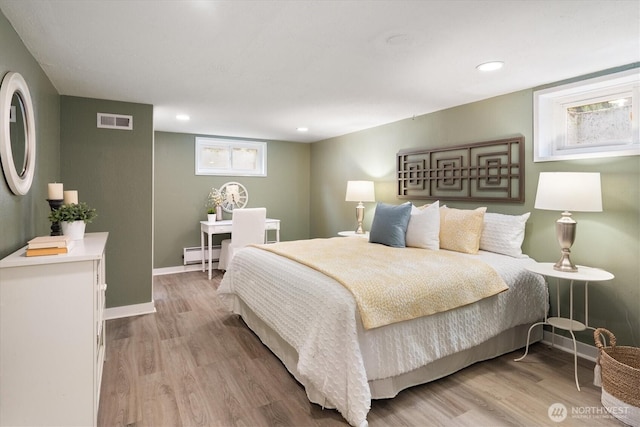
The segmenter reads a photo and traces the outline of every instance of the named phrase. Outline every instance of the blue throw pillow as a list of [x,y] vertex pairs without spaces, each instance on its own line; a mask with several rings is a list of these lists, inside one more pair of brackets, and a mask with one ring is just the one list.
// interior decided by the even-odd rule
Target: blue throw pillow
[[408,224],[410,218],[412,204],[410,202],[400,205],[393,205],[382,203],[377,204],[371,228],[369,241],[372,243],[378,243],[393,247],[398,247],[402,248],[406,247],[405,237]]

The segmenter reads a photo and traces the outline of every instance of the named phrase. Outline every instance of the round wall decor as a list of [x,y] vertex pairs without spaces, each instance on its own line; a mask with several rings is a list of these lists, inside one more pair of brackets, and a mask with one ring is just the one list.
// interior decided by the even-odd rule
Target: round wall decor
[[36,138],[34,112],[30,93],[26,82],[20,74],[15,72],[9,72],[4,76],[0,88],[0,158],[5,178],[12,192],[17,195],[26,195],[31,186],[34,176],[36,160]]
[[225,212],[232,213],[233,209],[242,208],[246,207],[248,200],[248,193],[245,187],[241,184],[237,182],[227,182],[221,186],[220,191],[223,196],[222,207]]

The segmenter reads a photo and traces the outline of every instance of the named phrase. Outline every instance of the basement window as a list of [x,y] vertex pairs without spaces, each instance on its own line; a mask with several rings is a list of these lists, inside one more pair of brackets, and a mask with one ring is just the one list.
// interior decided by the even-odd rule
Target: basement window
[[266,142],[229,139],[196,137],[195,142],[195,175],[245,176],[258,176],[263,177],[267,176],[266,163],[266,159],[267,149]]
[[640,155],[640,129],[638,122],[640,108],[640,77],[639,68],[628,71],[604,76],[534,92],[534,162],[604,157]]

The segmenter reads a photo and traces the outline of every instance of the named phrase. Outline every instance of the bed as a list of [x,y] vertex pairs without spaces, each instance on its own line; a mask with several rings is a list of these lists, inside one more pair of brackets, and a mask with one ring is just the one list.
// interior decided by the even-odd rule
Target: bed
[[[308,248],[323,247],[343,260],[339,268],[366,276],[369,266],[364,259],[374,257],[367,252],[374,247],[385,247],[383,255],[388,261],[385,270],[395,272],[398,283],[406,281],[403,272],[414,268],[416,256],[427,259],[438,254],[462,265],[471,262],[486,264],[496,273],[506,286],[504,290],[453,309],[440,310],[387,323],[371,323],[370,316],[363,316],[361,299],[342,283],[343,276],[324,270],[325,266],[312,265],[279,250],[291,243],[292,252],[300,252],[297,241],[244,248],[236,254],[217,291],[230,311],[241,316],[245,322],[305,388],[309,400],[326,408],[336,408],[352,426],[365,426],[372,399],[392,398],[406,388],[441,378],[472,364],[524,347],[529,325],[544,317],[548,306],[547,288],[542,277],[524,268],[535,261],[525,256],[512,256],[481,250],[471,254],[444,249],[432,250],[417,247],[393,248],[356,237],[338,237],[328,239],[313,239],[302,243]],[[359,258],[342,257],[347,253],[358,254]],[[400,254],[397,258],[389,259],[391,252]],[[532,341],[541,339],[539,334]]]

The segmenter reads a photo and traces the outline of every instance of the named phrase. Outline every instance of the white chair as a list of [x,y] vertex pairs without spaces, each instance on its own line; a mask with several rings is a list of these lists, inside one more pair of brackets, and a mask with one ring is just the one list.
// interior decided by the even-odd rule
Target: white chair
[[226,270],[236,252],[240,249],[251,244],[261,244],[265,243],[265,236],[266,208],[245,208],[243,209],[234,209],[232,217],[232,228],[231,239],[226,239],[221,242],[221,251],[218,265],[218,269],[222,270]]

